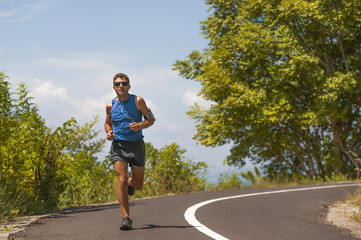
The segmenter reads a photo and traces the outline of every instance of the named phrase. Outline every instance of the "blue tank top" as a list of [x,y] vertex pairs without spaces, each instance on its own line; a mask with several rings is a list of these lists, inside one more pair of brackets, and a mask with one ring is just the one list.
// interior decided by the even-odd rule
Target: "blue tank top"
[[121,102],[116,100],[116,97],[112,101],[112,108],[110,114],[112,125],[113,130],[116,140],[135,141],[141,139],[145,136],[142,135],[142,130],[136,131],[131,130],[128,125],[133,122],[142,122],[142,115],[136,106],[135,101],[135,95],[131,94],[129,99],[125,101]]

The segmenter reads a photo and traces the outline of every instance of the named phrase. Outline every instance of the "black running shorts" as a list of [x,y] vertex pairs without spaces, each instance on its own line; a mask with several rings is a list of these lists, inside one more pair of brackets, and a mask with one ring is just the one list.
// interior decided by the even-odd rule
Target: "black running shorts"
[[143,139],[142,139],[135,141],[113,140],[112,143],[110,150],[110,154],[111,160],[113,164],[117,161],[121,161],[129,163],[130,166],[134,164],[136,166],[140,167],[144,167],[145,165],[145,145]]

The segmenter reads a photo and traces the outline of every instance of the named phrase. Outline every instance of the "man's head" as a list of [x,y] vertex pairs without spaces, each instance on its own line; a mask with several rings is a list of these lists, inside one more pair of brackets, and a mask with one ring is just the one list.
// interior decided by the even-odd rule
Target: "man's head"
[[113,88],[116,92],[118,94],[128,94],[128,92],[130,89],[131,88],[128,76],[127,75],[122,73],[117,73],[113,78]]
[[114,84],[116,79],[121,78],[119,79],[126,80],[128,83],[129,86],[130,82],[129,78],[126,74],[122,73],[117,73],[113,78],[113,86]]

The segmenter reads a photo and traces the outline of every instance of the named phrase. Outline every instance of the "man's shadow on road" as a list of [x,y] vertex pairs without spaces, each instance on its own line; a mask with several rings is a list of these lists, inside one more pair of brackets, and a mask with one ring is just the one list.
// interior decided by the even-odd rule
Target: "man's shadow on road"
[[139,229],[140,230],[154,229],[159,228],[175,228],[179,229],[188,228],[193,228],[193,226],[166,226],[151,224],[145,224],[145,227],[133,228],[135,230]]
[[93,212],[106,210],[108,209],[119,208],[119,204],[106,204],[102,205],[84,206],[77,207],[73,207],[60,210],[58,213],[64,215],[77,213],[86,212]]
[[[73,207],[63,209],[57,212],[58,214],[56,217],[60,217],[59,214],[63,215],[86,212],[94,212],[101,211],[109,209],[116,209],[116,208],[120,209],[118,203],[108,203],[106,204],[97,204],[85,206]],[[130,202],[129,205],[130,207],[135,205],[135,203]],[[142,205],[142,203],[137,203],[137,205]]]

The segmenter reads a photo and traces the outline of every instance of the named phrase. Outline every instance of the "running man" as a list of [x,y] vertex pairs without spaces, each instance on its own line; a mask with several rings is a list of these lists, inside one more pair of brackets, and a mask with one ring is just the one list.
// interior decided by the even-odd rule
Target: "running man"
[[[139,190],[143,187],[144,180],[145,152],[145,143],[144,145],[142,130],[151,126],[154,124],[155,119],[151,111],[147,106],[143,98],[129,93],[131,87],[128,76],[122,73],[117,73],[113,79],[113,88],[117,96],[106,104],[106,110],[105,128],[107,140],[112,141],[110,152],[111,159],[117,178],[117,194],[121,210],[123,215],[123,219],[119,229],[124,230],[132,230],[132,220],[130,216],[129,205],[129,195],[134,195],[135,189]],[[128,165],[131,167],[131,173],[128,178]]]

